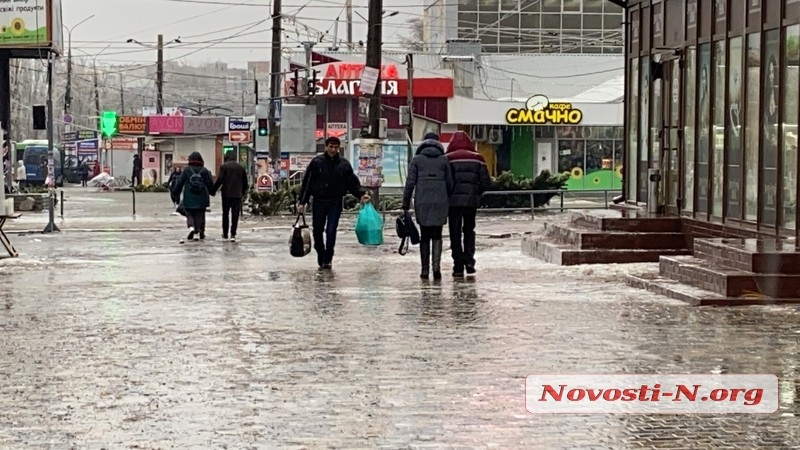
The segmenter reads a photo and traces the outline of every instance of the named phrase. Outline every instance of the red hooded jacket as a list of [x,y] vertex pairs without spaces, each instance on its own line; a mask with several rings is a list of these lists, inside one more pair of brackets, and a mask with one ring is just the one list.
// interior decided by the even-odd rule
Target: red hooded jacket
[[478,208],[482,194],[491,187],[491,179],[484,158],[476,151],[473,143],[464,131],[458,131],[453,136],[448,146],[446,155],[450,163],[454,182],[453,193],[450,197],[450,207],[459,207]]

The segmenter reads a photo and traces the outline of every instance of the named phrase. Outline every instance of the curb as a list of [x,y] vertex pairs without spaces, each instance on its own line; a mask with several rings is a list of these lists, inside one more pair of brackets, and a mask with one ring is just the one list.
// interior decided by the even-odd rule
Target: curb
[[[141,229],[63,229],[58,233],[68,233],[72,232],[77,233],[111,233],[118,232],[122,233],[137,232],[160,232],[164,229],[150,228],[143,228]],[[40,234],[45,234],[40,230],[9,230],[5,231],[6,234],[17,235]],[[52,234],[51,232],[46,234]]]

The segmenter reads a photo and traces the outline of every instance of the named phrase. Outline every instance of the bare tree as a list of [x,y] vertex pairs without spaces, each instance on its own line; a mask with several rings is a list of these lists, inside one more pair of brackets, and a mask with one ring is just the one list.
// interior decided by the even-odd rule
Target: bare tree
[[400,42],[407,50],[414,52],[422,52],[425,50],[424,33],[424,24],[422,18],[414,17],[406,21],[409,32],[409,36],[403,36],[400,38]]

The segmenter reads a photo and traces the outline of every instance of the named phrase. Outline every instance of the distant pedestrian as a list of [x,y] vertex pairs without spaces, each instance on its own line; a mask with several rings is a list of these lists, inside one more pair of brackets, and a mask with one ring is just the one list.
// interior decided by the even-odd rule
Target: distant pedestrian
[[303,213],[305,205],[313,198],[312,209],[312,224],[314,247],[317,253],[317,261],[320,268],[331,269],[339,221],[342,211],[342,204],[343,198],[348,192],[358,198],[365,204],[370,198],[361,187],[360,182],[351,165],[346,159],[340,156],[340,139],[330,136],[325,142],[326,148],[325,152],[315,157],[309,164],[305,172],[301,190],[300,198],[297,208],[299,213]]
[[131,182],[131,186],[134,187],[141,184],[142,165],[141,158],[137,155],[133,155],[133,165]]
[[196,240],[205,238],[206,210],[210,205],[210,195],[214,195],[212,175],[204,166],[204,162],[199,152],[194,152],[189,155],[187,168],[182,173],[172,192],[183,195],[183,206],[185,210],[189,232],[186,240]]
[[449,228],[452,258],[454,262],[453,277],[463,277],[465,269],[468,274],[475,274],[475,264],[476,238],[475,231],[477,210],[483,193],[491,187],[491,179],[484,158],[476,151],[473,143],[463,131],[456,131],[449,144],[446,155],[452,167],[454,185],[449,204]]
[[232,151],[225,155],[225,162],[220,166],[217,178],[213,188],[215,192],[221,189],[222,197],[222,207],[223,211],[222,222],[223,233],[222,238],[227,240],[230,232],[230,242],[236,242],[237,231],[239,219],[242,211],[242,203],[248,191],[249,184],[246,169],[237,161],[236,154]]
[[79,173],[82,187],[86,187],[88,186],[89,174],[90,171],[88,163],[86,161],[82,161],[79,168]]
[[182,171],[180,166],[173,166],[169,177],[167,183],[169,189],[172,202],[174,207],[177,207],[180,201],[180,192],[176,193],[174,192],[174,188],[180,178]]
[[453,180],[450,165],[440,142],[434,139],[427,139],[419,145],[416,156],[411,160],[403,196],[402,210],[409,211],[412,194],[414,194],[414,208],[416,220],[421,228],[420,253],[421,261],[421,279],[428,279],[431,266],[434,280],[441,280],[441,256],[443,247],[442,236],[442,229],[448,219],[448,198],[453,189]]

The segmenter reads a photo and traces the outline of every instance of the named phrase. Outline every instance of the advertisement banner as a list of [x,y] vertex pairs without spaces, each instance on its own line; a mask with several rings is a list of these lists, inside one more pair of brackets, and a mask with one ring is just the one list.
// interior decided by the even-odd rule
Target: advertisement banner
[[96,155],[99,148],[99,144],[98,140],[86,140],[84,141],[78,141],[76,144],[78,157],[79,156]]
[[149,134],[183,134],[184,130],[184,116],[147,116]]
[[2,30],[0,34],[0,47],[10,48],[21,47],[38,47],[45,48],[49,42],[48,30],[47,28],[50,2],[43,0],[36,2],[2,2],[0,9],[0,26]]
[[376,142],[362,141],[357,144],[358,148],[358,165],[357,174],[363,187],[374,188],[378,188],[383,184],[382,163],[383,148],[380,142]]
[[160,152],[156,151],[144,151],[142,154],[142,184],[145,186],[150,186],[159,183],[160,177],[160,170],[161,166],[160,157]]
[[138,150],[138,139],[130,137],[115,137],[110,140],[111,150]]
[[311,161],[316,155],[314,154],[289,154],[289,172],[301,171],[305,171]]
[[[400,188],[404,186],[407,172],[407,143],[398,141],[392,142],[383,142],[381,156],[379,165],[382,182],[381,187]],[[359,162],[360,169],[362,155],[360,149],[360,145],[357,141],[354,145],[353,154],[354,160]],[[370,164],[366,161],[365,164]]]
[[224,134],[228,131],[226,128],[226,117],[190,117],[183,117],[183,134],[206,134],[211,135]]

